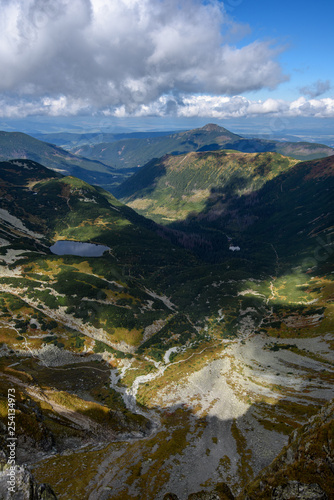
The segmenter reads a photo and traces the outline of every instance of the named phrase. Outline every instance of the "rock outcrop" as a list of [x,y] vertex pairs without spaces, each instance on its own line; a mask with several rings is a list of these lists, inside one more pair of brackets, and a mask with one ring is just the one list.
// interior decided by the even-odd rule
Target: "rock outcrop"
[[241,500],[259,500],[263,499],[282,500],[328,500],[333,499],[334,485],[334,400],[331,401],[319,413],[315,415],[303,426],[293,432],[287,445],[276,459],[255,478],[237,498]]
[[26,467],[16,466],[15,469],[15,474],[9,475],[10,470],[7,464],[1,461],[0,468],[0,500],[57,500],[57,498],[51,487],[47,484],[42,483],[42,484],[37,483],[30,471]]
[[285,484],[281,485],[274,489],[271,498],[273,500],[288,500],[297,498],[300,500],[328,500],[328,497],[324,491],[316,483],[310,484],[303,484],[296,481],[290,481]]
[[[291,434],[288,445],[284,448],[278,457],[267,467],[237,496],[237,500],[334,500],[334,399],[325,406],[304,425]],[[203,491],[190,494],[187,500],[233,500],[234,497],[226,483],[220,483],[212,492]],[[167,493],[163,500],[179,500],[175,494]]]

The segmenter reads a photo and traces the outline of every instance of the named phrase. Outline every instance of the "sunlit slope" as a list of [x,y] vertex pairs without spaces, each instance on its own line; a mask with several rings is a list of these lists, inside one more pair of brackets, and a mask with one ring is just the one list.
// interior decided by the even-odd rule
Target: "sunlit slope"
[[235,194],[241,195],[247,193],[256,191],[268,181],[295,165],[298,161],[275,153],[258,153],[251,154],[234,151],[226,150],[222,151],[199,153],[190,153],[186,155],[172,156],[167,156],[149,163],[116,189],[115,194],[129,205],[139,212],[157,221],[166,223],[177,220],[184,219],[192,212],[200,213],[206,208],[208,200],[223,193],[225,201]]
[[268,259],[300,263],[319,247],[329,245],[333,227],[332,215],[333,209],[332,197],[334,164],[333,157],[305,162],[301,162],[273,153],[249,154],[226,151],[221,152],[193,153],[176,157],[168,156],[148,164],[119,188],[117,195],[140,213],[166,225],[166,232],[173,230],[175,239],[181,240],[203,258],[221,262],[234,252],[234,256],[259,264]]

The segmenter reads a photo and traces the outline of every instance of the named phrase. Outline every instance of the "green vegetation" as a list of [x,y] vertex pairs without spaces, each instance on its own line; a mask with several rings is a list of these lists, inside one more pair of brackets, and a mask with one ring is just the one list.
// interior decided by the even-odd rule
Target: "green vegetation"
[[[124,495],[143,490],[149,483],[151,498],[157,497],[175,465],[191,451],[196,433],[205,436],[203,458],[224,464],[227,472],[228,458],[219,456],[221,439],[217,425],[213,434],[204,434],[218,399],[211,399],[211,387],[205,388],[205,405],[199,389],[188,398],[186,408],[173,408],[168,390],[185,391],[200,371],[225,366],[208,377],[209,385],[222,375],[230,391],[246,405],[258,411],[257,420],[265,431],[285,435],[302,424],[322,402],[313,396],[319,386],[326,390],[333,377],[328,356],[333,318],[332,219],[333,158],[301,163],[274,153],[250,154],[221,150],[166,157],[145,167],[139,185],[144,198],[153,200],[151,208],[141,208],[155,211],[161,202],[165,226],[157,225],[115,199],[110,193],[71,176],[62,177],[30,161],[31,170],[11,162],[3,162],[0,174],[3,209],[22,222],[0,221],[0,237],[8,242],[1,253],[0,338],[2,354],[0,359],[1,379],[5,382],[1,408],[4,423],[7,385],[13,383],[18,393],[20,442],[24,444],[24,435],[33,453],[78,449],[83,444],[94,446],[122,435],[138,438],[110,445],[120,484],[124,484]],[[238,478],[243,486],[252,475],[252,455],[243,420],[231,421],[231,440],[238,456]],[[47,251],[52,242],[63,239],[101,243],[111,248],[102,257],[56,256]],[[150,425],[142,415],[130,413],[116,389],[130,388],[140,376],[136,402],[162,422],[148,437]],[[78,456],[84,456],[88,477],[96,477],[104,452],[94,449],[95,463],[88,463],[89,451],[68,454],[65,462],[83,473]],[[283,382],[295,372],[294,359],[302,360],[299,379],[307,386],[302,404],[291,402],[297,391]],[[81,498],[84,485],[74,481],[72,468],[57,485],[65,498]],[[233,353],[248,355],[248,342],[254,342],[254,360],[238,364]],[[316,345],[318,338],[324,349],[313,352],[302,345],[303,338]],[[292,364],[288,372],[275,367],[273,372],[269,363],[276,360]],[[42,476],[52,474],[59,465],[57,456],[52,458],[57,465],[46,472],[42,463],[37,466]],[[120,378],[114,389],[110,387],[111,368]],[[258,359],[257,343],[261,347],[264,360]],[[324,371],[308,368],[321,362]],[[175,348],[168,361],[164,359],[167,350]],[[253,393],[253,385],[263,388],[263,393]],[[261,372],[270,379],[261,383]],[[72,483],[77,496],[68,492]],[[239,380],[250,385],[240,388]]]
[[162,223],[183,219],[189,216],[209,209],[213,210],[219,197],[220,203],[232,197],[258,190],[264,183],[292,167],[297,161],[274,153],[248,154],[224,150],[212,152],[192,153],[186,155],[168,156],[158,160],[153,160],[118,188],[116,194],[142,214]]
[[[109,387],[109,371],[103,363],[91,363],[87,362],[56,368],[50,368],[40,365],[33,359],[28,358],[20,362],[13,370],[9,365],[14,361],[10,358],[1,361],[2,380],[0,394],[0,419],[3,424],[7,418],[7,411],[2,409],[8,396],[8,388],[14,385],[16,402],[16,436],[23,447],[26,439],[30,444],[31,454],[41,451],[50,451],[54,448],[61,452],[66,446],[75,446],[75,440],[71,444],[71,438],[76,438],[82,441],[98,439],[104,434],[106,440],[119,433],[144,430],[148,420],[140,415],[135,415],[127,410],[119,393]],[[56,403],[69,412],[66,418],[54,404]],[[19,385],[10,380],[6,375],[14,375],[16,379],[23,382]],[[29,388],[29,383],[33,379],[35,388],[32,394]],[[85,419],[89,425],[88,433],[83,423]]]
[[147,350],[151,357],[162,361],[165,351],[172,347],[183,346],[196,337],[197,332],[187,318],[183,314],[178,314],[171,318],[162,329],[148,340],[142,344],[137,351],[138,353],[142,353]]

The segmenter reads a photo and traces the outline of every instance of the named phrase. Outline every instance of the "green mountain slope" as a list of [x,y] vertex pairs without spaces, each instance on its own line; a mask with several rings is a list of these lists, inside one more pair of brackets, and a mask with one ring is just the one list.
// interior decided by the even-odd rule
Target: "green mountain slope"
[[334,162],[333,157],[301,163],[275,153],[249,154],[227,151],[205,153],[193,153],[176,157],[167,156],[157,161],[152,161],[118,188],[118,196],[142,214],[168,226],[166,233],[181,241],[203,258],[216,262],[224,260],[233,251],[244,263],[239,262],[240,270],[247,266],[260,269],[267,262],[273,265],[276,259],[273,245],[277,250],[279,258],[291,264],[308,258],[317,246],[319,237],[330,238],[332,227],[331,216],[333,209],[332,197]]
[[159,160],[153,160],[147,164],[115,190],[115,195],[140,213],[153,219],[158,222],[166,222],[184,219],[193,211],[199,213],[205,208],[208,199],[213,191],[225,190],[225,198],[234,192],[240,195],[257,190],[265,183],[297,163],[297,160],[282,156],[276,153],[266,153],[250,154],[227,150],[213,152],[191,153],[186,155],[166,156]]
[[281,266],[286,262],[289,267],[303,262],[305,269],[316,259],[321,264],[321,259],[317,253],[326,252],[326,246],[332,244],[333,222],[333,200],[331,194],[334,184],[334,158],[329,158],[299,163],[269,180],[258,189],[241,192],[239,186],[243,179],[237,179],[234,184],[211,190],[204,209],[198,214],[190,214],[183,224],[176,223],[177,228],[184,227],[188,230],[203,232],[213,241],[213,246],[220,252],[218,241],[214,243],[217,238],[217,234],[221,234],[221,241],[227,233],[231,245],[240,247],[239,255],[251,255],[253,260],[261,261],[260,254],[264,263],[270,246],[275,249]]
[[173,134],[161,137],[153,137],[133,139],[126,139],[111,143],[106,141],[95,145],[90,143],[72,149],[72,152],[104,163],[119,168],[136,168],[143,165],[154,158],[159,158],[167,154],[182,154],[190,152],[210,151],[224,149],[231,149],[243,152],[276,152],[302,160],[306,160],[328,156],[334,153],[333,148],[315,143],[297,142],[282,142],[274,140],[256,139],[247,139],[242,137],[214,124],[209,124],[201,128]]
[[[110,193],[98,187],[93,187],[82,180],[71,176],[64,176],[29,160],[12,160],[8,162],[2,162],[0,174],[3,182],[2,192],[5,194],[2,200],[2,208],[9,212],[12,216],[20,218],[21,222],[29,228],[21,233],[29,235],[29,230],[42,234],[42,241],[46,240],[50,243],[62,239],[66,239],[112,245],[116,257],[121,256],[123,265],[131,264],[134,270],[137,264],[139,269],[154,266],[154,260],[146,252],[146,248],[151,245],[155,248],[157,262],[165,261],[164,254],[169,254],[170,243],[156,235],[157,228],[152,222],[143,218],[130,208],[121,203]],[[171,254],[167,260],[168,264],[173,264],[175,258]]]
[[118,181],[117,173],[113,168],[98,161],[80,157],[72,154],[56,146],[38,140],[26,134],[15,132],[0,132],[0,160],[20,158],[29,159],[35,161],[64,174],[68,174],[77,176],[92,184],[98,184],[103,183],[104,185],[113,184]]
[[240,139],[240,136],[236,135],[224,128],[213,124],[209,124],[202,128],[173,134],[161,137],[152,137],[132,139],[124,139],[111,144],[107,142],[93,146],[89,145],[73,149],[74,153],[97,159],[116,166],[118,168],[132,168],[141,166],[153,158],[158,158],[166,154],[178,154],[200,150],[202,148],[216,149],[222,147],[225,143]]
[[[0,225],[4,240],[2,252],[5,266],[7,246],[19,255],[26,250],[33,253],[22,258],[32,263],[23,266],[19,274],[32,276],[23,281],[28,288],[30,300],[47,301],[52,310],[66,307],[69,314],[75,314],[79,319],[91,322],[94,328],[103,328],[112,345],[126,340],[126,330],[129,334],[128,343],[133,346],[140,344],[145,328],[154,321],[166,317],[173,310],[173,306],[166,306],[167,300],[152,296],[147,290],[153,285],[154,294],[164,290],[164,282],[181,266],[190,269],[196,260],[181,249],[174,246],[165,238],[159,236],[159,227],[120,202],[109,193],[99,188],[93,187],[81,180],[70,176],[65,177],[29,160],[13,160],[0,163],[1,197]],[[81,257],[51,255],[48,247],[59,239],[107,245],[111,249],[98,259],[88,259],[90,263],[81,270],[74,262],[83,262]],[[50,285],[48,277],[44,288],[36,276],[44,270],[54,275]],[[110,285],[119,297],[120,306],[109,289],[109,283],[117,278],[123,282],[119,287],[123,292],[117,293],[117,285]],[[115,324],[124,330],[113,338]],[[128,293],[127,281],[134,294],[134,299]],[[86,309],[96,312],[90,318]],[[13,285],[17,278],[7,280]],[[64,260],[68,261],[66,265],[60,264]]]
[[[109,193],[70,176],[66,177],[30,160],[14,160],[0,163],[0,353],[0,411],[2,422],[6,417],[6,401],[8,388],[14,388],[16,393],[18,453],[19,462],[30,462],[41,455],[117,439],[125,435],[133,438],[151,433],[152,423],[141,414],[133,414],[116,389],[110,386],[111,369],[117,370],[122,360],[135,362],[142,368],[142,360],[135,358],[135,350],[148,336],[157,332],[172,317],[178,315],[174,305],[156,288],[149,288],[166,275],[170,276],[184,258],[184,252],[157,235],[155,226],[118,201]],[[111,249],[98,258],[69,255],[53,255],[49,248],[56,240],[65,240],[102,243]],[[0,432],[0,443],[6,452],[5,425]],[[146,253],[149,246],[154,252]]]

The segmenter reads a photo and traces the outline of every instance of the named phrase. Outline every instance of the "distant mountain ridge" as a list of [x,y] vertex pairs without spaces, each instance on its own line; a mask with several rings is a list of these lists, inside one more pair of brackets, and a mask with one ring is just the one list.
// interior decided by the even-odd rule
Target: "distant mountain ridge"
[[70,150],[74,153],[102,162],[117,168],[138,168],[154,158],[159,158],[167,154],[177,155],[192,152],[210,151],[224,149],[231,149],[243,152],[275,152],[301,160],[308,160],[333,155],[334,149],[328,146],[314,143],[281,141],[264,139],[249,139],[233,133],[222,127],[210,123],[200,128],[159,137],[135,138],[125,139],[110,143],[92,144],[81,145]]
[[41,141],[51,143],[67,150],[76,147],[87,144],[91,144],[110,143],[125,139],[131,139],[136,138],[141,139],[149,137],[157,137],[169,135],[176,132],[170,131],[148,131],[146,132],[123,132],[119,133],[103,132],[79,133],[68,132],[46,133],[31,133],[30,135]]
[[91,184],[113,184],[117,178],[117,173],[115,169],[98,161],[81,157],[64,150],[52,144],[46,143],[20,132],[6,132],[0,131],[0,160],[17,159],[28,159],[37,162],[65,175],[74,175],[86,181]]
[[[180,132],[142,132],[114,134],[105,133],[79,134],[70,134],[66,133],[39,135],[39,137],[56,143],[44,142],[28,135],[18,132],[0,132],[0,160],[23,158],[31,159],[64,174],[73,175],[93,185],[99,185],[111,193],[131,175],[148,162],[168,154],[176,156],[182,154],[194,152],[217,151],[224,149],[230,149],[242,152],[275,152],[301,160],[306,160],[329,156],[334,154],[334,149],[324,145],[302,142],[291,142],[245,138],[215,124],[210,123],[201,128]],[[60,144],[66,146],[66,150],[59,147]]]

